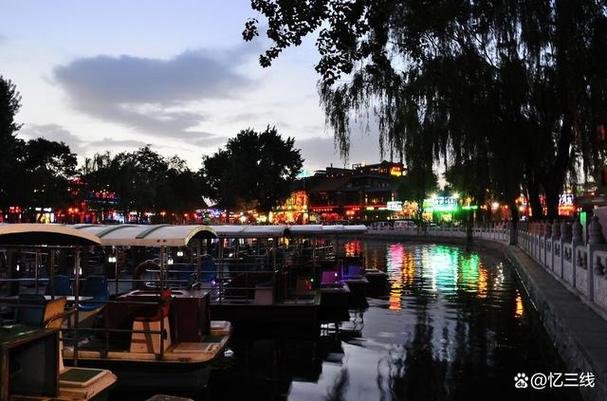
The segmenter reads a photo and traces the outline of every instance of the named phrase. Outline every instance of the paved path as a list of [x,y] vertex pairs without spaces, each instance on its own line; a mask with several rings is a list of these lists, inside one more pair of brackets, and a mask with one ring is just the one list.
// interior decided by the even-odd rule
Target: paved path
[[597,379],[597,386],[593,389],[584,389],[581,393],[585,399],[607,401],[607,323],[587,305],[567,289],[560,282],[517,247],[509,246],[502,246],[508,255],[537,310],[544,326],[555,346],[565,362],[569,370],[575,372],[593,372]]

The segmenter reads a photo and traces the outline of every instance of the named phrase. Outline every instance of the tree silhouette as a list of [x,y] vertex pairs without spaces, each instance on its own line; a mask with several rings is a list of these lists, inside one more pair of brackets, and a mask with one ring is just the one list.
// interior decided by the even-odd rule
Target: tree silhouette
[[14,83],[0,75],[0,208],[6,210],[10,203],[14,201],[13,194],[11,190],[12,186],[15,181],[15,166],[17,162],[17,144],[16,133],[22,126],[15,121],[15,116],[19,110],[21,105],[21,97]]
[[65,208],[69,203],[70,198],[68,191],[71,179],[76,176],[77,161],[76,156],[65,143],[52,141],[42,138],[37,138],[26,142],[20,141],[19,162],[14,168],[22,178],[19,186],[23,185],[23,191],[13,191],[21,194],[22,198],[20,204],[27,204],[31,206],[44,207],[53,206],[57,208]]
[[294,148],[294,138],[283,139],[278,133],[275,127],[268,126],[263,132],[257,132],[250,128],[240,131],[235,138],[229,139],[224,149],[219,149],[213,156],[205,156],[200,174],[203,180],[203,189],[206,196],[216,201],[222,207],[233,210],[257,210],[267,212],[288,196],[290,192],[290,186],[302,169],[303,161],[300,150]]
[[[280,0],[253,0],[252,7],[267,18],[267,35],[273,44],[260,58],[261,66],[269,66],[286,47],[299,45],[306,36],[318,31],[317,47],[321,58],[315,68],[320,75],[320,95],[327,119],[344,154],[348,152],[351,117],[372,114],[379,121],[381,150],[386,148],[405,158],[408,164],[430,157],[465,171],[471,169],[495,196],[513,205],[522,187],[529,193],[536,217],[541,216],[539,193],[544,192],[550,218],[556,218],[559,194],[567,177],[591,176],[596,169],[603,167],[605,153],[604,128],[607,110],[607,19],[605,15],[605,2],[592,0],[539,2],[531,0],[509,2],[495,1],[477,1],[311,0],[296,2]],[[244,39],[251,40],[259,34],[258,21],[252,18],[245,24]],[[576,160],[581,160],[582,171],[576,171]]]
[[188,168],[185,161],[176,156],[166,158],[153,151],[149,145],[132,152],[122,152],[112,157],[109,153],[98,154],[85,160],[81,173],[89,191],[106,189],[117,193],[120,197],[118,207],[126,212],[133,211],[142,212],[157,212],[170,211],[179,213],[190,212],[205,205],[202,198],[200,180],[197,174]]

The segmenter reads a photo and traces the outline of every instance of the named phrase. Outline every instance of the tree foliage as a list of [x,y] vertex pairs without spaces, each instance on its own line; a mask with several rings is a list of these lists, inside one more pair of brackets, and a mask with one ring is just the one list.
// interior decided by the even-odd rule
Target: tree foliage
[[159,212],[163,211],[190,212],[205,205],[202,198],[200,180],[197,174],[189,169],[183,160],[176,156],[165,158],[154,151],[148,145],[132,152],[122,152],[112,157],[109,153],[97,154],[90,158],[86,159],[82,171],[82,176],[89,190],[97,190],[106,189],[118,193],[120,197],[118,208],[127,212],[132,211],[145,212]]
[[0,75],[0,208],[6,208],[11,201],[11,187],[15,180],[15,167],[17,159],[16,149],[17,145],[16,133],[22,126],[15,121],[15,117],[19,110],[21,105],[21,97],[14,83]]
[[[589,0],[514,1],[330,0],[322,1],[252,0],[252,8],[267,17],[267,34],[273,44],[260,58],[261,65],[268,66],[287,47],[300,44],[305,36],[318,32],[317,46],[320,56],[316,69],[320,76],[320,95],[327,119],[344,154],[348,152],[351,117],[372,112],[379,123],[381,149],[391,149],[404,157],[410,170],[422,166],[431,158],[458,169],[465,175],[478,177],[467,190],[479,196],[489,191],[511,204],[523,188],[529,193],[532,205],[537,204],[540,191],[545,193],[550,217],[555,217],[558,197],[567,176],[588,176],[603,165],[606,147],[597,134],[604,129],[607,97],[607,23],[605,1]],[[259,34],[257,19],[245,24],[244,39],[250,40]],[[574,169],[579,159],[583,168],[581,172]],[[542,215],[540,210],[534,210],[534,216]]]
[[42,138],[26,141],[18,140],[18,161],[13,169],[18,178],[16,185],[12,188],[13,201],[21,205],[28,204],[32,206],[45,207],[52,205],[59,208],[63,208],[69,205],[70,199],[69,192],[70,182],[77,174],[77,160],[76,156],[65,143],[52,141]]
[[398,199],[405,200],[414,200],[421,203],[428,197],[428,195],[438,190],[437,177],[435,173],[431,170],[412,170],[408,171],[406,175],[400,177],[397,189],[398,195]]
[[257,132],[252,129],[246,129],[239,132],[235,138],[229,139],[225,147],[217,151],[214,155],[203,157],[203,166],[200,173],[203,179],[203,189],[206,196],[216,201],[224,208],[235,210],[247,210],[256,209],[260,211],[268,211],[286,198],[290,192],[290,186],[302,169],[303,163],[300,150],[294,148],[294,138],[283,139],[278,133],[275,127],[268,127],[263,132]]

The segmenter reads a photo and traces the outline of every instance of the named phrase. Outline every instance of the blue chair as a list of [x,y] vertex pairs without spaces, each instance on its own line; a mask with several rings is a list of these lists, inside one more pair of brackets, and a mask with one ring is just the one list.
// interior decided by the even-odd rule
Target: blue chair
[[102,302],[94,302],[97,301],[107,301],[109,298],[109,292],[107,286],[107,280],[105,276],[95,275],[91,275],[87,277],[83,286],[82,296],[93,297],[93,300],[85,302],[80,305],[79,309],[83,311],[92,311],[99,308],[105,304]]
[[43,295],[39,294],[20,294],[18,298],[19,304],[26,304],[27,306],[18,305],[16,313],[16,322],[25,325],[38,327],[42,327],[44,319],[44,315],[45,299]]
[[[61,296],[68,296],[73,294],[71,282],[69,277],[64,275],[56,275],[54,279],[54,288],[55,290],[54,295]],[[46,288],[46,295],[53,295],[50,279]]]
[[210,282],[216,280],[217,274],[217,267],[213,259],[209,257],[202,259],[200,266],[200,270],[199,279],[202,282]]
[[172,268],[178,271],[175,278],[180,282],[177,283],[179,287],[191,285],[192,279],[192,275],[196,273],[196,266],[192,264],[185,264],[181,265],[178,265]]
[[362,275],[362,267],[359,265],[352,265],[348,264],[344,270],[344,272],[343,277],[347,279],[353,279],[360,278]]

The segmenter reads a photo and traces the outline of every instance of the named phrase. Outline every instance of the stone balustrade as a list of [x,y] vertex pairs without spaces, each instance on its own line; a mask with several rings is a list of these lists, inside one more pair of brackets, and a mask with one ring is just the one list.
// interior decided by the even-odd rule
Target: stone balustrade
[[[544,225],[559,226],[561,234],[559,238],[539,234],[538,226],[542,223],[523,224],[519,227],[518,236],[518,246],[560,281],[565,284],[567,288],[581,297],[586,301],[596,306],[602,310],[607,312],[607,245],[601,231],[601,226],[597,217],[591,217],[586,240],[582,234],[582,227],[577,220],[572,224],[568,222],[554,223],[544,223]],[[559,256],[558,248],[563,251]]]
[[[412,226],[406,226],[394,227],[387,225],[372,225],[368,229],[368,234],[371,236],[378,234],[391,234],[407,236],[442,237],[463,238],[467,238],[467,228],[464,226],[427,226],[423,228]],[[497,224],[478,225],[473,227],[471,231],[472,238],[476,238],[497,241],[508,244],[510,240],[510,223],[495,223]]]

